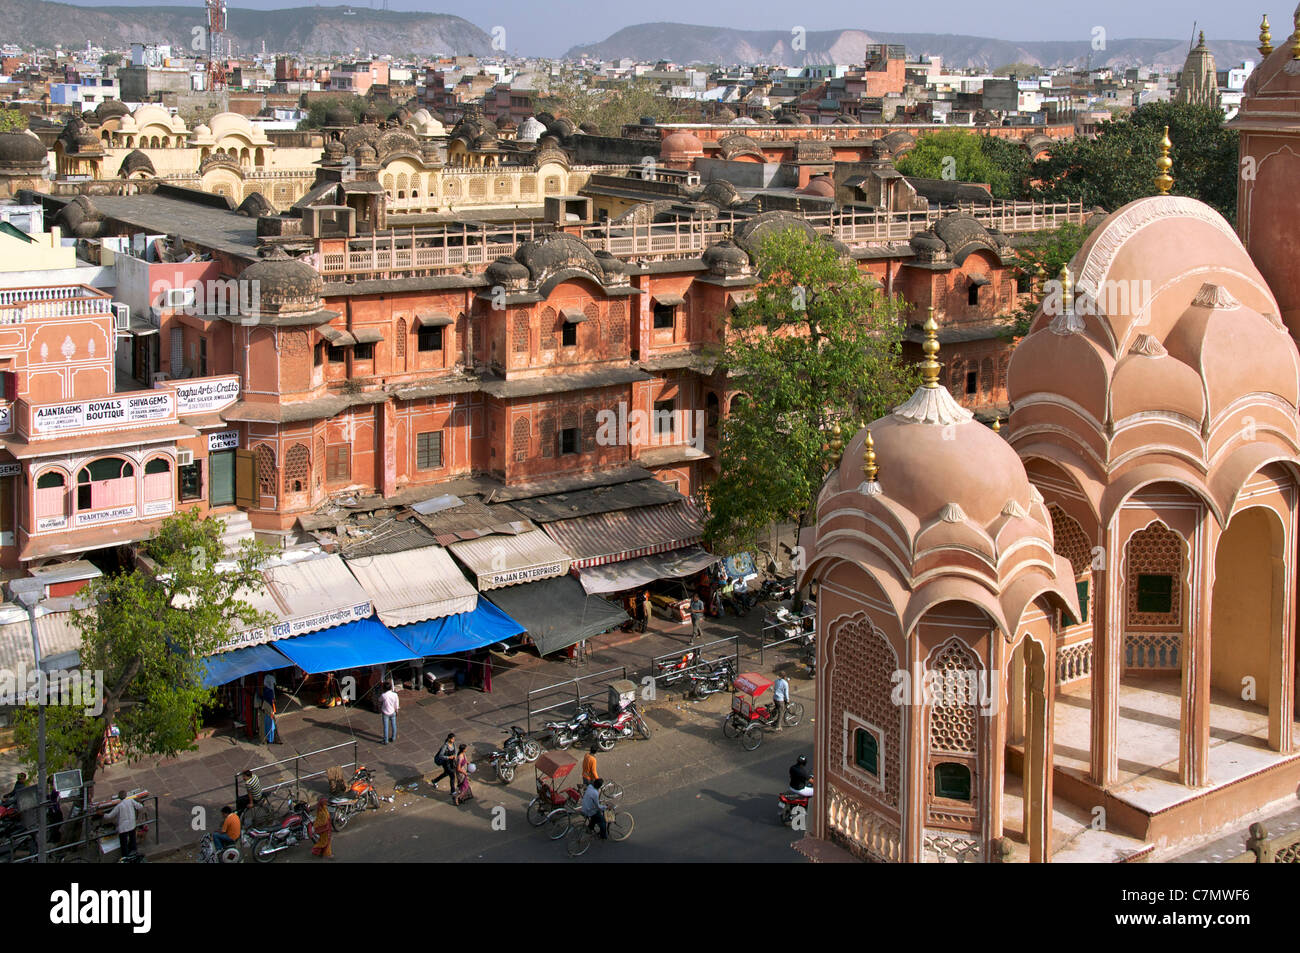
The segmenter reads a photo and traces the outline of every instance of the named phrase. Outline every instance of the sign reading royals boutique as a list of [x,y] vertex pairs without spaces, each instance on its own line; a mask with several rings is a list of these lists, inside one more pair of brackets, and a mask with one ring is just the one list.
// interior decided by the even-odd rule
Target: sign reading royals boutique
[[258,628],[239,633],[221,647],[220,652],[266,643],[340,625],[369,617],[372,613],[372,605],[369,601],[352,606],[328,610],[308,616],[291,619],[272,625],[269,630]]
[[31,434],[45,435],[101,428],[112,428],[175,420],[175,397],[169,391],[143,392],[65,404],[33,405],[31,409]]

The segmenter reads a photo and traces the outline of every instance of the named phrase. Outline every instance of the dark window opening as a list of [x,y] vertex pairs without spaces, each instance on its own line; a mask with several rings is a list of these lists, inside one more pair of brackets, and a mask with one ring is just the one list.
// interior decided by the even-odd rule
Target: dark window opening
[[178,478],[179,496],[182,501],[197,499],[201,497],[202,488],[201,461],[178,467]]
[[675,325],[675,315],[676,311],[675,306],[655,304],[654,310],[653,327],[656,329],[672,329]]
[[419,434],[417,438],[417,469],[423,470],[440,469],[443,465],[443,435],[441,431]]
[[1138,579],[1137,611],[1144,613],[1166,614],[1172,612],[1173,577],[1168,575],[1155,575],[1139,574]]
[[433,326],[429,327],[421,326],[417,333],[417,350],[421,352],[438,351],[443,350],[443,328],[439,326]]
[[936,765],[934,769],[934,789],[935,797],[969,802],[971,798],[971,773],[968,767],[959,763],[945,762]]
[[977,306],[979,303],[979,290],[980,286],[976,284],[971,284],[968,289],[968,304],[971,306]]
[[324,362],[328,345],[322,342],[314,349],[314,366],[320,367]]
[[65,486],[65,482],[63,474],[57,471],[43,473],[38,479],[36,485],[38,489],[42,489],[61,488]]
[[150,460],[146,463],[144,471],[146,475],[170,472],[170,462],[163,458],[157,457]]
[[353,355],[354,361],[369,361],[374,359],[374,343],[357,343],[353,349]]
[[579,450],[579,443],[580,433],[579,428],[566,428],[559,431],[559,452],[561,455],[570,454],[576,454]]
[[966,385],[965,389],[967,395],[975,395],[978,391],[978,371],[969,371],[966,375]]
[[563,325],[561,342],[563,347],[573,347],[577,345],[577,324],[567,322]]
[[673,400],[654,402],[654,431],[657,436],[672,436],[675,432],[675,405]]
[[854,739],[854,761],[857,766],[871,775],[879,775],[879,741],[873,733],[865,729],[860,728],[855,730]]
[[329,344],[328,351],[328,359],[330,363],[344,363],[346,359],[346,348]]
[[1076,583],[1076,586],[1080,608],[1081,618],[1078,620],[1079,624],[1088,622],[1088,606],[1089,582],[1085,580]]

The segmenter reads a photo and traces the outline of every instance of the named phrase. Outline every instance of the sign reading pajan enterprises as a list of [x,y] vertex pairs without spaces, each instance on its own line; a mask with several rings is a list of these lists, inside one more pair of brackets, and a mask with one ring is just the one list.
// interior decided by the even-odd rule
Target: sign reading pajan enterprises
[[31,433],[40,435],[105,427],[111,427],[163,421],[175,419],[175,396],[169,391],[149,391],[66,404],[36,405],[31,408]]
[[240,392],[240,379],[236,376],[176,382],[166,382],[160,385],[166,387],[175,393],[177,402],[177,414],[181,416],[219,411],[232,404],[238,399]]
[[258,628],[240,632],[220,648],[222,652],[243,647],[271,642],[310,632],[333,627],[368,617],[372,614],[372,605],[368,601],[354,606],[329,610],[308,616],[296,618],[273,624],[269,630]]

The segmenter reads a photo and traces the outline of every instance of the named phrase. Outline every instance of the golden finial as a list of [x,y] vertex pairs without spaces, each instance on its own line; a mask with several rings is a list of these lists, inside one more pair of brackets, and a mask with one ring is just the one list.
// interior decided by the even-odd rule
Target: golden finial
[[866,482],[871,483],[877,482],[878,472],[878,468],[876,464],[876,455],[874,449],[874,441],[869,428],[866,433],[865,448],[863,467]]
[[1294,41],[1292,47],[1292,55],[1293,59],[1300,60],[1300,7],[1297,8],[1293,21],[1295,29]]
[[1058,279],[1061,287],[1062,299],[1062,310],[1067,313],[1073,310],[1073,284],[1068,264],[1063,264],[1058,275]]
[[935,308],[929,307],[927,320],[923,325],[926,337],[921,347],[927,358],[921,364],[923,386],[928,389],[934,389],[939,387],[939,378],[941,367],[936,358],[940,348],[937,334],[938,326],[934,318]]
[[1259,51],[1262,57],[1266,58],[1275,50],[1271,44],[1271,33],[1269,21],[1266,13],[1261,19],[1259,39],[1260,41]]
[[1001,433],[1000,415],[996,415],[992,424],[992,430],[996,433]]
[[831,428],[832,438],[829,445],[831,451],[837,463],[841,456],[843,449],[842,430],[838,419]]
[[1205,48],[1205,39],[1203,30],[1199,32],[1198,48]]
[[[1157,166],[1159,173],[1153,182],[1161,195],[1168,195],[1174,183],[1173,179],[1169,174],[1173,164],[1169,155],[1172,148],[1172,143],[1169,137],[1169,128],[1165,125],[1162,139],[1159,144],[1161,154],[1157,162]],[[1300,37],[1296,45],[1300,48]]]

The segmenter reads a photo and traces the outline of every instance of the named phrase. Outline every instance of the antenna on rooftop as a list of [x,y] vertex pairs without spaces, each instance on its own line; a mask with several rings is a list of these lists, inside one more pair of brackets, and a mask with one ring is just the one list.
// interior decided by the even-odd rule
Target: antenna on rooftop
[[1197,30],[1197,22],[1194,21],[1191,37],[1189,41],[1189,52],[1196,46]]

